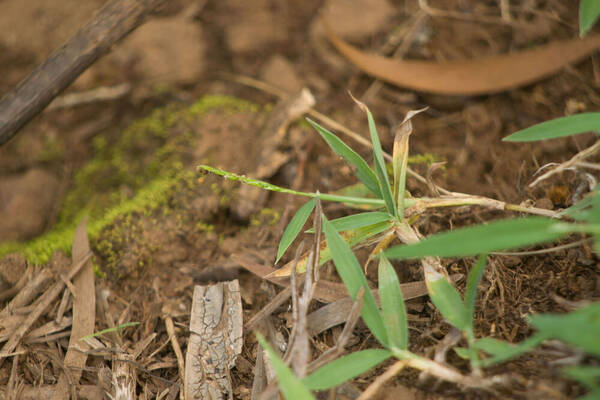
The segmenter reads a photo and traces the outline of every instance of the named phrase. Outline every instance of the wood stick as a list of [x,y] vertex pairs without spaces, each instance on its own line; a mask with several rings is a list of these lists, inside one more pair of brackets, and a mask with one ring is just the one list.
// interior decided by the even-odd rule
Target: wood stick
[[84,71],[100,57],[109,51],[111,47],[142,23],[146,15],[166,0],[111,0],[82,28],[70,40],[30,73],[20,84],[0,100],[0,146],[13,137],[26,123],[40,112],[61,92],[67,87]]

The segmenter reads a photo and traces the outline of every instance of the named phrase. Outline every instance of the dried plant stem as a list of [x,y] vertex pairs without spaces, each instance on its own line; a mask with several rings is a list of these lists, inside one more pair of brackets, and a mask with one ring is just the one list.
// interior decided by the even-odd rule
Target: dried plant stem
[[377,377],[357,399],[358,400],[364,400],[371,399],[384,384],[399,373],[403,369],[407,366],[409,360],[400,360],[395,363],[390,367],[381,375]]
[[512,21],[509,19],[504,18],[504,16],[500,17],[489,16],[479,15],[469,13],[453,11],[449,11],[431,7],[426,0],[419,0],[418,2],[420,9],[428,15],[433,17],[452,18],[460,20],[472,21],[476,21],[484,23],[506,25],[504,24],[511,25]]
[[308,372],[313,372],[322,366],[332,361],[336,358],[343,354],[345,347],[351,336],[355,326],[358,321],[362,307],[362,302],[365,289],[362,286],[357,293],[356,300],[353,304],[346,320],[346,322],[341,334],[339,335],[338,340],[334,347],[331,348],[319,356],[320,357],[309,364],[308,368]]
[[478,377],[463,375],[457,371],[447,366],[429,359],[417,356],[407,351],[396,349],[393,351],[394,355],[404,361],[406,366],[414,368],[445,381],[453,382],[460,385],[470,388],[490,389],[492,385],[496,383],[497,379],[485,379]]
[[533,187],[542,181],[557,173],[564,171],[564,170],[572,167],[586,159],[596,154],[600,151],[600,140],[599,140],[591,146],[581,151],[575,155],[569,160],[560,164],[555,168],[545,173],[537,178],[531,183],[530,182],[529,187]]
[[511,256],[519,256],[534,255],[545,254],[576,247],[583,245],[583,244],[591,242],[594,238],[586,238],[574,242],[548,248],[544,249],[530,251],[510,252],[491,252],[490,255]]
[[164,320],[167,333],[173,349],[177,359],[177,363],[179,372],[179,377],[183,383],[185,379],[185,359],[177,338],[175,331],[174,322],[170,316],[166,316]]
[[68,108],[98,102],[103,102],[115,100],[123,97],[131,91],[131,85],[127,83],[123,83],[117,85],[105,87],[99,87],[86,91],[66,94],[62,96],[57,97],[48,105],[47,110],[56,110]]
[[500,210],[507,210],[537,215],[554,218],[559,218],[558,212],[541,208],[529,207],[513,204],[506,203],[501,201],[480,196],[463,195],[461,196],[445,196],[437,198],[423,198],[415,199],[416,203],[407,209],[407,213],[414,214],[420,213],[429,208],[448,207],[476,205],[487,207]]

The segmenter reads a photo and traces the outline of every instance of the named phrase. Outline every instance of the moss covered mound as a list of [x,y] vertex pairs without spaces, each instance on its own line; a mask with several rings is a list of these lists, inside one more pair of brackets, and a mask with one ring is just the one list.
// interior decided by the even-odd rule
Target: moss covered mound
[[[226,197],[214,182],[199,191],[193,167],[200,163],[209,163],[240,171],[245,170],[244,160],[250,157],[239,157],[240,153],[246,155],[253,152],[253,135],[259,134],[265,120],[265,114],[259,106],[234,98],[222,96],[207,96],[190,106],[171,105],[156,110],[148,117],[135,122],[116,139],[99,135],[94,141],[95,156],[76,174],[69,191],[64,200],[57,223],[50,231],[26,243],[11,242],[0,244],[0,257],[13,252],[21,253],[30,263],[45,264],[56,250],[61,250],[69,255],[75,226],[85,215],[89,215],[88,230],[92,246],[101,251],[99,256],[115,266],[119,256],[111,250],[128,240],[124,234],[117,232],[116,227],[134,229],[127,234],[136,234],[132,221],[139,215],[167,214],[182,206],[181,201],[193,202],[192,196],[218,195],[220,204],[226,202]],[[205,217],[196,204],[187,211],[187,219],[190,212],[197,213],[196,217]],[[200,227],[209,225],[198,221]]]

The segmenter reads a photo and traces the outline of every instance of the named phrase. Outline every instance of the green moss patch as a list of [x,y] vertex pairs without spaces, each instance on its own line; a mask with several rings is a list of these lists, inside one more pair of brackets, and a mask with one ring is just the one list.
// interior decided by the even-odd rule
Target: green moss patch
[[104,230],[118,219],[126,225],[127,216],[137,213],[147,213],[160,208],[168,212],[171,193],[185,185],[194,185],[194,173],[187,169],[194,160],[194,144],[203,133],[197,131],[197,122],[211,111],[225,115],[242,112],[254,113],[260,110],[260,106],[241,100],[224,96],[207,96],[188,107],[172,105],[156,110],[149,116],[132,124],[115,140],[105,136],[98,136],[94,142],[95,156],[76,173],[72,187],[65,198],[56,224],[52,230],[26,243],[9,242],[0,244],[0,257],[12,252],[20,252],[29,262],[40,264],[48,262],[53,252],[60,249],[69,255],[75,227],[84,216],[89,216],[88,231],[91,241],[97,241]]

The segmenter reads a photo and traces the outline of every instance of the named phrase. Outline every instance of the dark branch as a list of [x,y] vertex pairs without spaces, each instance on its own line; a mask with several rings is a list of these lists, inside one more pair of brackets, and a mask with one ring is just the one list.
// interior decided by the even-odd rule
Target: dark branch
[[111,0],[73,37],[33,71],[15,88],[0,100],[0,147],[10,139],[31,119],[39,113],[62,91],[67,87],[84,71],[100,57],[109,51],[112,46],[142,23],[146,15],[166,0]]

